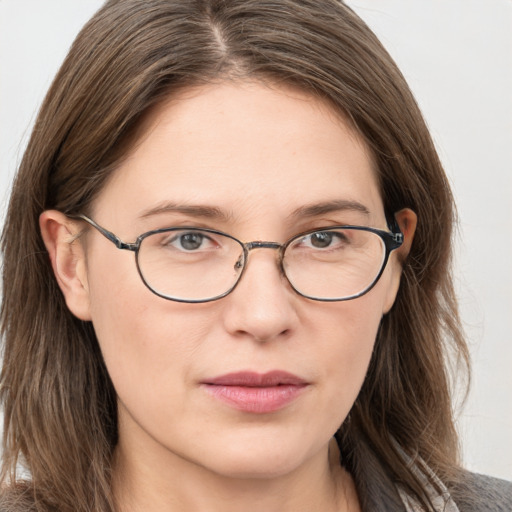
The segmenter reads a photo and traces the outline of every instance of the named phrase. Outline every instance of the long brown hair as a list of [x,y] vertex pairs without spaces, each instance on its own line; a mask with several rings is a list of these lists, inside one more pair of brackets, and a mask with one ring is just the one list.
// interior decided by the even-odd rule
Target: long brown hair
[[[78,36],[45,98],[14,184],[2,240],[3,258],[3,297],[1,323],[4,346],[0,395],[4,409],[3,463],[1,477],[7,489],[4,499],[6,509],[75,511],[114,511],[110,487],[112,454],[117,441],[116,395],[104,364],[91,323],[78,320],[68,311],[55,279],[38,229],[38,217],[45,209],[57,209],[68,214],[85,213],[107,179],[136,141],[144,113],[179,89],[216,80],[249,78],[293,85],[325,99],[351,120],[374,154],[385,210],[391,213],[409,206],[420,219],[410,255],[403,265],[403,277],[395,305],[383,319],[366,380],[350,415],[337,434],[345,467],[358,476],[361,495],[365,495],[364,482],[376,478],[401,484],[429,509],[429,501],[422,482],[411,469],[411,460],[424,461],[450,487],[457,481],[458,449],[452,415],[448,360],[469,361],[460,328],[450,273],[451,243],[454,209],[449,185],[420,112],[399,70],[371,31],[348,7],[338,0],[111,0],[91,19]],[[20,465],[29,471],[26,480],[18,469]]]

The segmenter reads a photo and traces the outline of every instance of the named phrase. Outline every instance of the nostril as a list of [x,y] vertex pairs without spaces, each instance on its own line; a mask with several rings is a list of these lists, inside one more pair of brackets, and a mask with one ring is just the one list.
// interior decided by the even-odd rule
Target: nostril
[[291,335],[292,329],[285,329],[275,334],[269,332],[263,335],[255,333],[251,331],[239,331],[243,335],[250,334],[258,344],[264,344],[269,342],[273,342],[277,340],[285,340]]

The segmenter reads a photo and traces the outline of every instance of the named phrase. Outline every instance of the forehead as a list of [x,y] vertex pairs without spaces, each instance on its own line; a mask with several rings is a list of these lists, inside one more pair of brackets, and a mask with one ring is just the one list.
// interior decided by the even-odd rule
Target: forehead
[[360,203],[368,210],[370,220],[382,215],[382,205],[372,158],[365,144],[349,123],[326,102],[296,89],[245,82],[209,85],[184,91],[155,108],[147,118],[139,141],[129,156],[117,170],[99,197],[95,210],[103,210],[109,216],[109,208],[134,219],[167,202],[183,205],[203,205],[219,209],[230,218],[247,218],[273,214],[276,219],[284,218],[306,206],[333,201]]

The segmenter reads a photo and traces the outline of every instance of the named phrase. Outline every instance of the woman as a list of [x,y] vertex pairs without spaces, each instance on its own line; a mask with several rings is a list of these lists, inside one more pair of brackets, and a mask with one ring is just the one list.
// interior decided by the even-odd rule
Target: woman
[[[16,179],[3,236],[4,272],[2,397],[5,414],[3,510],[325,510],[506,510],[512,506],[510,486],[465,474],[459,467],[445,359],[451,353],[467,361],[467,349],[460,332],[449,270],[453,204],[447,181],[417,107],[401,75],[376,38],[346,6],[336,1],[109,1],[82,30],[47,95]],[[16,468],[19,461],[30,472],[25,481]],[[481,504],[482,488],[489,496]]]

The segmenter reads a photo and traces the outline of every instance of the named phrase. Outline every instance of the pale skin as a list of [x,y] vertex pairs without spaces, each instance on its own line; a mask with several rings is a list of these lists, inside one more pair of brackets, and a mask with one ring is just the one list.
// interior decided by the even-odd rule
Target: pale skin
[[[393,252],[381,279],[369,293],[353,301],[327,303],[313,301],[296,295],[279,271],[275,251],[263,249],[252,252],[243,279],[231,294],[218,301],[201,304],[186,304],[165,300],[149,292],[137,273],[132,253],[119,250],[93,228],[70,244],[70,240],[86,226],[55,211],[45,211],[40,218],[41,230],[59,283],[72,314],[93,324],[119,400],[119,444],[115,452],[114,491],[121,511],[297,512],[302,511],[357,511],[361,509],[352,478],[341,466],[332,437],[353,405],[366,374],[380,320],[392,307],[399,285],[402,260],[409,250],[416,223],[414,212],[404,209],[395,215],[406,240],[401,248]],[[144,135],[106,185],[93,205],[91,217],[129,243],[146,230],[185,224],[220,229],[243,241],[266,240],[280,243],[305,230],[338,224],[352,224],[388,229],[371,156],[359,136],[328,104],[296,90],[246,82],[210,85],[183,93],[157,108],[148,119]],[[206,378],[237,371],[267,372],[278,368],[307,380],[307,389],[281,410],[266,415],[238,411],[206,394],[199,384]],[[360,204],[365,210],[343,206],[307,216],[303,207],[341,201]],[[204,215],[197,205],[215,209],[223,215]],[[159,211],[149,216],[144,214],[156,207]]]

